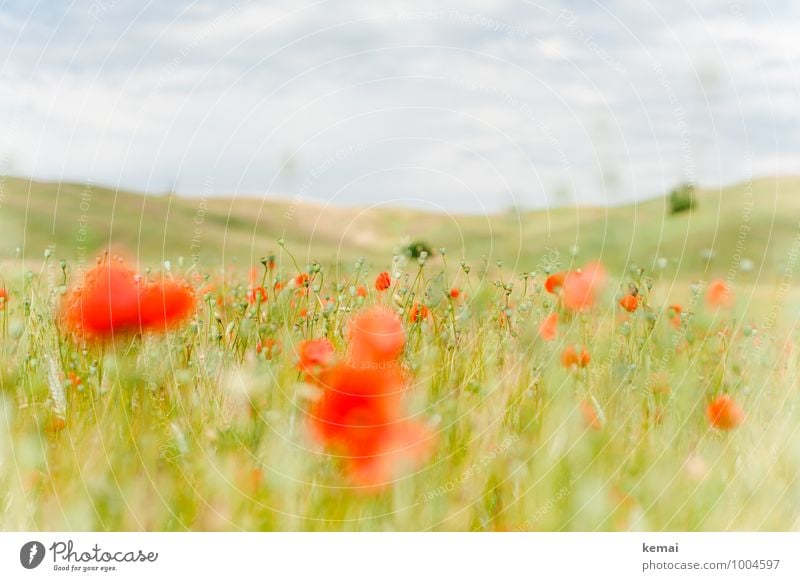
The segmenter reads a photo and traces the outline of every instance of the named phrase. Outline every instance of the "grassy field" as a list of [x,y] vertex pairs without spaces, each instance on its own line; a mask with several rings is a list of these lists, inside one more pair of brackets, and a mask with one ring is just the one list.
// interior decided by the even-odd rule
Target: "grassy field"
[[[797,339],[800,179],[767,179],[700,194],[696,211],[669,217],[664,198],[612,209],[576,208],[485,216],[443,216],[396,209],[325,208],[308,203],[157,196],[7,178],[2,181],[0,220],[6,300],[0,313],[0,530],[795,530],[800,528],[800,401]],[[111,339],[87,338],[64,323],[63,310],[86,270],[109,245],[147,280],[187,281],[197,302],[185,319],[165,332],[119,332]],[[397,388],[390,398],[394,429],[330,436],[314,420],[337,386],[355,383],[361,389]],[[389,356],[365,357],[353,330],[376,304],[392,311],[401,323],[399,351]],[[544,289],[548,274],[576,269],[598,259],[607,267],[608,281],[592,286],[592,301],[574,309],[563,291]],[[741,412],[726,430],[709,420],[709,405],[725,393]],[[335,348],[311,369],[302,369],[305,341],[325,339]],[[429,242],[435,254],[421,261],[398,253],[402,246],[417,238]],[[728,306],[708,294],[713,280],[725,280],[736,298]],[[569,348],[586,349],[591,360],[563,360]],[[391,288],[380,292],[374,281],[383,270],[390,274]],[[620,307],[620,298],[638,292],[633,313]],[[349,452],[355,443],[377,453],[366,460]],[[550,338],[541,326],[553,314],[560,323]],[[362,338],[373,351],[382,338]],[[259,260],[274,253],[274,269]]]
[[[666,257],[682,277],[701,277],[710,270],[725,272],[738,255],[753,261],[759,267],[745,281],[773,279],[787,260],[786,252],[797,233],[800,208],[800,178],[765,178],[716,190],[699,191],[699,207],[693,212],[670,217],[666,198],[651,199],[637,204],[611,208],[568,207],[545,211],[511,211],[495,215],[444,215],[380,206],[369,208],[330,207],[300,199],[186,197],[110,190],[96,186],[35,182],[9,177],[0,179],[0,226],[4,234],[0,249],[0,258],[39,261],[48,246],[65,260],[91,260],[109,246],[122,250],[145,265],[158,267],[162,261],[196,256],[209,265],[249,265],[278,248],[276,242],[282,235],[303,264],[315,260],[325,263],[351,262],[364,256],[369,263],[387,267],[394,251],[411,240],[423,239],[435,249],[446,246],[451,255],[478,263],[484,258],[491,264],[500,259],[516,271],[531,271],[555,253],[567,264],[577,249],[575,260],[599,259],[617,273],[635,265],[651,271],[657,258]],[[710,263],[703,255],[713,251],[714,258]]]

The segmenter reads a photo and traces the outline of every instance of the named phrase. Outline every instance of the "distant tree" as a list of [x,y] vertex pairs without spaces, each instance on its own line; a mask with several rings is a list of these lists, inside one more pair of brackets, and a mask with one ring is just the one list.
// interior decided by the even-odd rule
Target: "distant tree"
[[671,191],[669,196],[670,200],[670,211],[673,216],[680,213],[689,211],[696,207],[697,203],[695,193],[695,186],[690,183],[683,183]]
[[425,242],[420,240],[416,240],[411,243],[406,247],[405,251],[407,255],[413,258],[418,258],[421,256],[422,252],[426,252],[428,257],[433,255],[433,249],[429,244]]

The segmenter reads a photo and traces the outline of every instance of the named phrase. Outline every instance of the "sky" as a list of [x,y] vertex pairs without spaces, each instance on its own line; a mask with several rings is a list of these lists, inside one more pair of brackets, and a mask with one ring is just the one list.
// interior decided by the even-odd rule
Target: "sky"
[[283,196],[340,204],[395,204],[440,211],[486,212],[576,204],[620,204],[659,195],[683,180],[711,186],[767,175],[800,173],[800,3],[790,1],[738,0],[684,2],[471,0],[427,2],[385,0],[271,1],[0,1],[0,173],[56,180],[88,182],[156,194],[172,190],[194,196],[231,195]]

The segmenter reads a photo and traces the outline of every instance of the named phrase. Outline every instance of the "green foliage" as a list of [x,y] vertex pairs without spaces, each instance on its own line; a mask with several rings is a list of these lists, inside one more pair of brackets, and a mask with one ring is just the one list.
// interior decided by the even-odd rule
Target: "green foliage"
[[688,183],[684,183],[672,190],[669,195],[670,207],[670,213],[674,215],[692,210],[696,206],[695,185]]
[[424,241],[416,240],[408,245],[405,249],[405,254],[410,257],[416,259],[420,257],[423,252],[428,256],[433,256],[433,250],[431,245]]

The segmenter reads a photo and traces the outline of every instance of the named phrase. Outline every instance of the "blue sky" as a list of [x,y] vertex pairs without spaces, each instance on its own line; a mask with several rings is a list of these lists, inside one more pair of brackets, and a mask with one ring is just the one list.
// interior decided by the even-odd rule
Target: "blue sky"
[[512,206],[540,207],[577,203],[614,204],[657,195],[684,178],[704,184],[728,183],[761,175],[800,173],[800,42],[800,9],[797,3],[734,0],[682,2],[528,2],[524,1],[358,2],[353,0],[250,2],[132,2],[128,0],[0,2],[0,167],[3,172],[52,179],[87,181],[157,193],[173,188],[188,195],[234,194],[280,195],[345,204],[393,203],[446,211],[492,212]]

